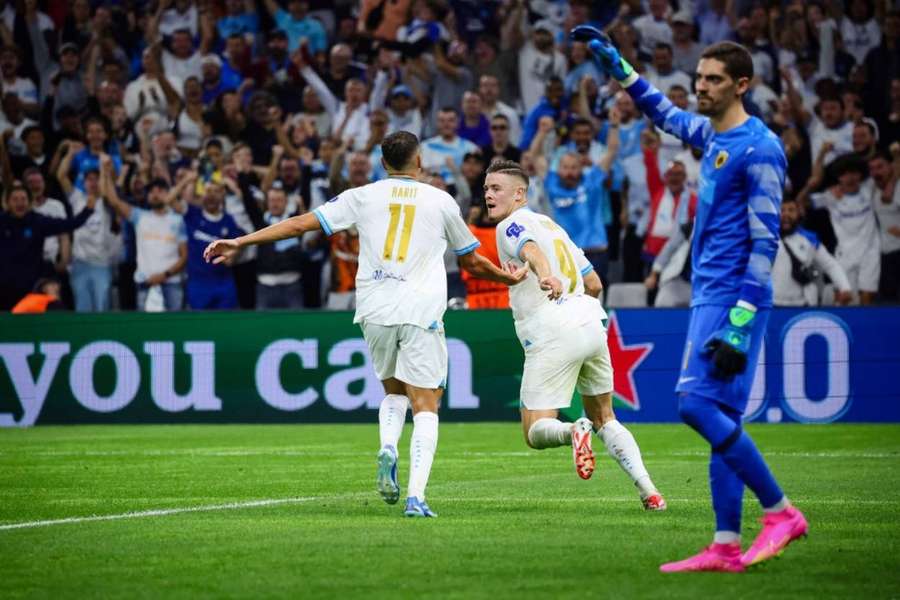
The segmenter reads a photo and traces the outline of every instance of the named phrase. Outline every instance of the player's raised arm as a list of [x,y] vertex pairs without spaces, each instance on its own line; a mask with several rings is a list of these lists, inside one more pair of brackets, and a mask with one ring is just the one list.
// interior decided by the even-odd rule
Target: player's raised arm
[[599,30],[589,25],[580,25],[572,30],[570,35],[574,40],[586,42],[596,65],[602,70],[617,80],[633,99],[642,112],[650,118],[656,126],[694,147],[702,147],[713,131],[709,119],[677,108],[665,95],[640,76],[634,69],[621,55],[608,36]]

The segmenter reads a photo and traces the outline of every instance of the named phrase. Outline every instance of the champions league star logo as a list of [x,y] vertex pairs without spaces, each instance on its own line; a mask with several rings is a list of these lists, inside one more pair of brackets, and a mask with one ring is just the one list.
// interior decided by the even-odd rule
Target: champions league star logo
[[612,313],[609,319],[607,333],[610,356],[614,371],[613,396],[632,410],[640,410],[640,402],[634,379],[634,372],[653,349],[654,343],[645,343],[628,345],[624,344],[615,313]]
[[524,231],[525,228],[513,222],[509,226],[506,230],[506,236],[512,238],[518,238],[520,234]]

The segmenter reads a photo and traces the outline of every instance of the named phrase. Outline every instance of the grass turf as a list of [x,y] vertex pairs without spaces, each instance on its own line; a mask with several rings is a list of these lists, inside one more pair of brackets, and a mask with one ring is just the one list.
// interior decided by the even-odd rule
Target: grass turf
[[[427,497],[438,520],[403,519],[402,504],[387,507],[373,491],[375,426],[145,426],[55,427],[0,431],[0,524],[286,498],[288,503],[116,520],[80,522],[0,531],[0,597],[268,597],[494,597],[701,598],[724,592],[729,598],[887,597],[900,595],[900,506],[895,479],[900,467],[900,426],[828,425],[824,426],[768,425],[748,427],[790,496],[806,513],[811,525],[810,539],[793,544],[782,558],[742,575],[703,574],[661,575],[657,565],[696,550],[709,541],[712,525],[707,489],[706,452],[698,437],[682,425],[632,425],[652,475],[668,499],[667,513],[645,514],[626,475],[604,454],[593,479],[585,483],[575,476],[568,449],[530,451],[525,447],[517,424],[444,424]],[[745,501],[745,546],[757,531],[760,510],[749,495]],[[401,446],[401,483],[406,479],[408,426]]]

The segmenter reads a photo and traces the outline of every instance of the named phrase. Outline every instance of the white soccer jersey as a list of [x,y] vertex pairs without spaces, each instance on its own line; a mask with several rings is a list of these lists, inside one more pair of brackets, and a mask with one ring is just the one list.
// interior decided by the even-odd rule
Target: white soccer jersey
[[391,177],[368,185],[348,190],[313,211],[327,235],[356,225],[359,232],[360,247],[358,272],[356,277],[357,305],[354,321],[386,325],[410,324],[425,328],[439,328],[447,303],[447,278],[443,257],[448,245],[458,255],[464,255],[478,247],[479,243],[463,221],[457,204],[449,194],[434,187],[409,178]]
[[[563,297],[584,294],[583,276],[593,269],[580,248],[573,243],[565,231],[550,218],[524,207],[518,209],[498,224],[496,233],[499,256],[503,263],[511,260],[518,264],[522,264],[519,254],[523,245],[529,241],[535,242],[547,258],[553,275],[563,283]],[[526,320],[548,306],[554,305],[547,298],[548,292],[540,288],[538,278],[530,272],[527,279],[518,285],[510,287],[510,303],[514,318],[517,322]]]

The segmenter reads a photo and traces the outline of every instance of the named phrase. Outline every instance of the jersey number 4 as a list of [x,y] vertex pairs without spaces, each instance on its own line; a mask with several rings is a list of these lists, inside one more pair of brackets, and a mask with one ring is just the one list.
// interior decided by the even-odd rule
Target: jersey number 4
[[405,260],[409,246],[412,228],[415,216],[416,205],[403,205],[393,203],[389,205],[390,219],[384,245],[383,254],[384,260],[393,260],[394,249],[402,211],[403,224],[400,236],[399,248],[396,257],[396,261],[401,263]]
[[554,239],[554,247],[556,256],[560,267],[560,272],[570,281],[568,293],[573,293],[577,284],[578,272],[573,258],[564,241],[560,239]]

